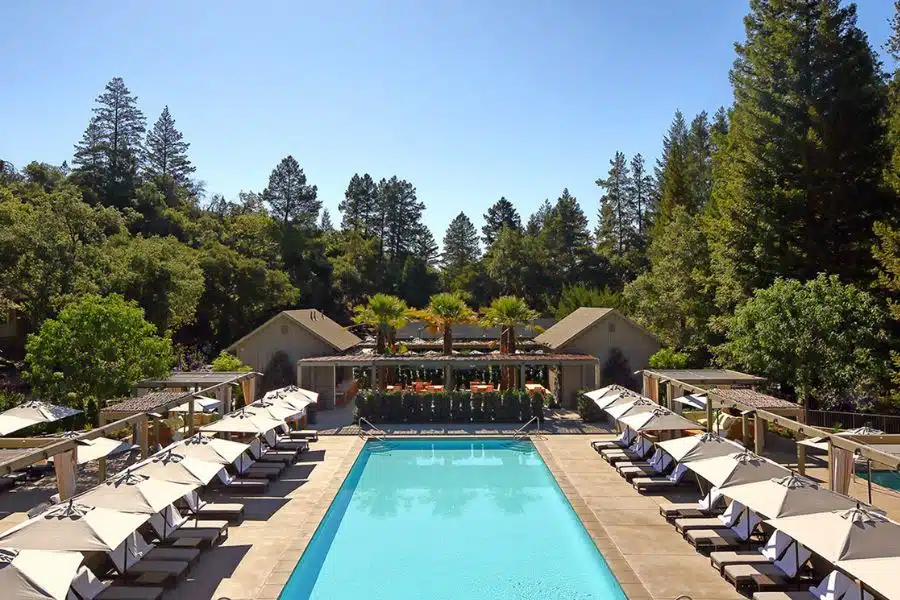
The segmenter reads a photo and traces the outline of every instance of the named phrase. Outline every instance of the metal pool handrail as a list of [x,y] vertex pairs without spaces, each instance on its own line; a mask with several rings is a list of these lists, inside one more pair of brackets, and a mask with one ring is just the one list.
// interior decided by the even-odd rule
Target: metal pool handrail
[[[363,437],[370,437],[383,442],[387,441],[385,437],[388,433],[378,428],[367,419],[361,416],[358,423],[360,428],[360,435]],[[362,428],[363,423],[367,424],[375,433]]]
[[534,416],[521,427],[514,432],[513,439],[516,440],[526,437],[528,435],[525,431],[531,423],[537,421],[537,429],[540,433],[540,419],[536,416]]

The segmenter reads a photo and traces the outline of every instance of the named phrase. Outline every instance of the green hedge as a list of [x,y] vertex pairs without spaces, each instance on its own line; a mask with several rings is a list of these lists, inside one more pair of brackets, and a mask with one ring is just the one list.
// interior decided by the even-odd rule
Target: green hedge
[[604,420],[604,414],[593,400],[586,397],[579,391],[577,399],[577,411],[585,422],[595,422]]
[[545,400],[542,394],[530,396],[519,390],[510,390],[502,392],[473,393],[462,391],[425,394],[407,391],[399,392],[384,392],[368,390],[360,390],[355,399],[355,419],[362,417],[374,423],[436,423],[526,422],[536,415],[543,422],[543,409]]

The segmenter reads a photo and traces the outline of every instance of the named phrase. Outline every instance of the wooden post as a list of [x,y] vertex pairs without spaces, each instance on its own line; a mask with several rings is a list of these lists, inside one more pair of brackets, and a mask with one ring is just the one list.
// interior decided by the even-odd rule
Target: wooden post
[[107,466],[105,457],[103,457],[98,460],[98,473],[99,483],[103,483],[106,479],[106,470]]
[[297,387],[303,388],[303,365],[298,363],[297,372]]
[[765,422],[761,416],[757,413],[755,414],[754,447],[754,453],[761,455],[764,449],[765,441],[765,431],[766,429]]
[[520,368],[520,389],[525,390],[526,378],[526,365],[523,364]]
[[[646,397],[652,397],[650,391],[651,384],[655,381],[651,376],[647,374],[642,374],[642,395]],[[599,369],[599,363],[598,366]]]
[[711,397],[707,396],[706,405],[707,431],[708,432],[712,432],[714,419],[713,418],[713,408],[712,406],[713,402]]
[[666,405],[669,410],[673,410],[673,402],[675,390],[674,384],[670,380],[666,384]]
[[597,389],[601,387],[601,367],[598,361],[594,366],[594,389]]
[[[797,446],[797,469],[800,476],[805,475],[806,465],[806,453],[805,446],[798,443]],[[807,437],[802,433],[796,433],[796,441],[799,442]],[[805,424],[805,414],[798,415],[798,421]]]
[[378,386],[377,367],[373,365],[370,370],[371,388],[374,392],[380,388]]
[[337,403],[337,368],[335,364],[332,367],[332,400],[331,407],[336,409]]
[[828,439],[827,460],[828,475],[829,489],[833,491],[835,490],[835,483],[833,465],[834,454],[833,449],[833,442],[830,436]]
[[149,455],[149,436],[148,417],[145,413],[140,420],[135,425],[141,449],[142,458],[147,458]]
[[194,431],[194,404],[195,400],[193,394],[189,400],[188,410],[187,425],[187,432],[189,437],[193,435]]
[[745,447],[749,447],[751,441],[749,419],[749,411],[744,411],[741,413],[742,431],[742,441]]

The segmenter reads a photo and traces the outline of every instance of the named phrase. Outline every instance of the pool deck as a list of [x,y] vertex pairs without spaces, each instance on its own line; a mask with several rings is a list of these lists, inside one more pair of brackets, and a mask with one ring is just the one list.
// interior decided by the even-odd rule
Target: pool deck
[[661,503],[693,500],[697,495],[674,494],[642,496],[590,447],[590,439],[612,439],[613,436],[556,435],[532,440],[630,600],[670,600],[685,593],[695,600],[732,600],[745,599],[710,566],[709,558],[698,553],[659,515],[658,508]]

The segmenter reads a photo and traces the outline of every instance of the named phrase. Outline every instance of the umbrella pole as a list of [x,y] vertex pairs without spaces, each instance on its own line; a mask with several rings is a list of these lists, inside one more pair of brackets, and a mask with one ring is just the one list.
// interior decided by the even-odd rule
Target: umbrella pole
[[128,538],[126,537],[123,549],[124,558],[123,563],[123,580],[127,576],[128,562]]
[[867,458],[867,478],[868,500],[868,504],[872,506],[872,460]]

